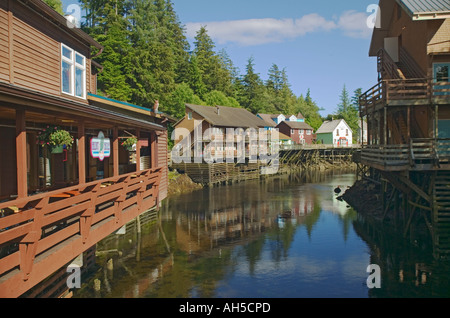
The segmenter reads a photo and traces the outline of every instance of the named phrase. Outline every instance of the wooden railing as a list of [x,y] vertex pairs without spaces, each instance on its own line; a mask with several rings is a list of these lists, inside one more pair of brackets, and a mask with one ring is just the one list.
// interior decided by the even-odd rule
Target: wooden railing
[[[434,102],[435,100],[444,98],[446,100],[450,101],[450,83],[449,78],[445,78],[446,81],[442,81],[437,82],[432,79],[418,78],[420,79],[402,79],[382,80],[360,96],[359,100],[360,108],[360,115],[364,116],[376,110],[376,106],[380,105],[383,106],[393,102],[400,101],[405,102],[405,105],[408,105],[407,101],[414,102],[421,100],[425,103],[430,104]],[[401,102],[396,104],[397,106],[401,106]]]
[[143,212],[157,205],[159,187],[162,168],[141,171],[80,185],[6,202],[0,204],[0,265],[0,297],[17,297],[72,260],[87,249]]
[[403,77],[400,76],[401,72],[398,67],[396,63],[392,60],[391,56],[383,49],[379,49],[377,56],[378,62],[377,60],[377,65],[378,71],[382,77],[387,76],[387,78],[395,79],[399,79]]
[[411,139],[410,144],[388,145],[368,145],[363,147],[361,151],[361,162],[381,166],[395,168],[395,167],[404,168],[427,165],[434,168],[439,167],[440,165],[450,163],[450,139],[441,139],[423,138],[421,139]]
[[407,70],[407,74],[403,74],[407,77],[414,78],[422,78],[426,77],[426,74],[422,71],[420,67],[414,59],[408,52],[405,48],[401,46],[399,49],[399,58],[400,62],[402,65],[402,70]]

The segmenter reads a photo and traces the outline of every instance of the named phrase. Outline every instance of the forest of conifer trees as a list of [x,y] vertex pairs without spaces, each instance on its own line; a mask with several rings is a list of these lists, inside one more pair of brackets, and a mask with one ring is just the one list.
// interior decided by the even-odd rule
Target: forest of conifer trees
[[[244,72],[237,69],[225,50],[217,51],[213,41],[205,27],[199,29],[191,46],[186,36],[184,27],[177,15],[170,0],[78,0],[85,13],[82,20],[82,29],[104,46],[104,52],[95,59],[103,66],[103,70],[98,76],[98,94],[149,108],[153,107],[155,100],[159,100],[160,110],[177,118],[184,117],[186,103],[212,106],[217,105],[246,108],[253,113],[282,113],[288,115],[302,113],[306,120],[314,129],[318,129],[324,120],[319,113],[321,107],[312,99],[309,88],[305,89],[305,95],[296,96],[291,89],[286,69],[273,64],[267,72],[267,80],[263,80],[260,74],[255,71],[255,59],[249,56]],[[336,112],[327,117],[344,118],[355,132],[358,126],[357,96],[362,92],[358,89],[351,100],[344,86]],[[43,0],[61,13],[62,5],[60,0]]]

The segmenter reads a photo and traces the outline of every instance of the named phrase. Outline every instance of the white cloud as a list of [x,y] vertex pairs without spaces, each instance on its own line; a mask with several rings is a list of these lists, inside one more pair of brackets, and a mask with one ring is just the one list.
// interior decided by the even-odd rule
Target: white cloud
[[353,11],[344,12],[339,18],[338,27],[343,30],[345,35],[352,37],[361,38],[365,38],[369,37],[372,33],[372,29],[368,27],[367,22],[368,17],[365,13]]
[[335,21],[327,19],[315,13],[306,15],[297,19],[288,18],[282,19],[275,19],[271,18],[223,21],[215,21],[199,23],[186,23],[187,37],[194,38],[198,30],[203,26],[205,26],[210,37],[219,44],[234,43],[244,46],[248,46],[279,42],[303,36],[310,33],[339,29],[343,31],[346,36],[357,37],[365,37],[371,34],[371,30],[367,28],[366,22],[367,18],[366,14],[353,11],[349,11],[344,13]]

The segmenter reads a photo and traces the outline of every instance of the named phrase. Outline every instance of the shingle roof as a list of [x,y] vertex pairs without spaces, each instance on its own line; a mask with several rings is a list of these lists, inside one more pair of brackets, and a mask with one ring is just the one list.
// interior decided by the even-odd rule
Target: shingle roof
[[236,108],[224,106],[203,106],[190,104],[186,104],[186,106],[203,117],[208,122],[215,126],[223,127],[246,128],[263,128],[267,126],[266,122],[260,118],[253,114],[247,110],[242,108]]
[[412,14],[429,13],[437,13],[450,12],[450,0],[400,0]]
[[270,114],[258,114],[258,116],[266,122],[267,126],[271,127],[275,127],[276,125],[273,119],[272,119],[274,115]]
[[340,119],[339,120],[325,121],[321,126],[316,132],[316,134],[324,133],[328,133],[333,132],[336,128],[341,122],[342,121],[348,126],[345,121],[346,120]]
[[306,129],[313,130],[313,129],[310,125],[305,122],[297,122],[285,121],[279,124],[279,125],[283,123],[287,125],[292,129]]

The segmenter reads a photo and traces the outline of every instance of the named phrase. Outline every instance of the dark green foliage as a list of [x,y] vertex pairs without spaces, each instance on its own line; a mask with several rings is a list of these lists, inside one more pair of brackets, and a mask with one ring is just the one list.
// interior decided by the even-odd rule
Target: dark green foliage
[[42,0],[56,11],[62,15],[64,15],[63,8],[63,6],[61,0]]
[[318,107],[308,94],[306,99],[294,96],[289,83],[286,71],[274,64],[268,72],[268,79],[265,83],[255,71],[254,59],[250,57],[244,75],[240,74],[225,50],[216,53],[214,43],[204,26],[197,31],[192,52],[183,28],[175,12],[171,0],[79,0],[85,10],[84,30],[104,46],[104,52],[94,59],[104,67],[98,77],[98,94],[146,107],[151,109],[157,99],[160,104],[160,110],[178,118],[184,117],[184,103],[190,103],[214,106],[219,105],[245,108],[254,113],[283,113],[287,115],[302,113],[313,127],[317,129],[321,123]]
[[345,120],[352,130],[353,132],[353,139],[357,138],[359,116],[358,107],[357,101],[361,93],[361,89],[357,89],[352,99],[350,99],[348,92],[345,85],[344,86],[340,96],[340,102],[337,107],[337,118],[341,118]]

